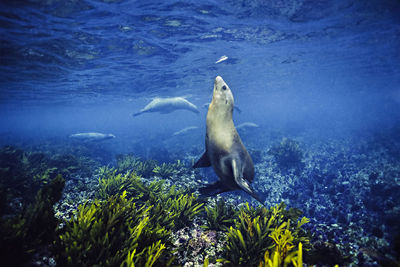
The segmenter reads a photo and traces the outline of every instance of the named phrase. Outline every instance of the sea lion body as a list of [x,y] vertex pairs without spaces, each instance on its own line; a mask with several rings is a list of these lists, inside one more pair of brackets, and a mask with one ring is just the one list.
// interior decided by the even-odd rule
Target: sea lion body
[[[234,111],[238,111],[236,112],[241,113],[242,111],[239,107],[235,106],[234,107]],[[210,104],[211,103],[204,103],[203,106],[203,108],[208,109]]]
[[200,189],[200,192],[205,194],[218,193],[240,189],[249,194],[262,203],[262,202],[250,185],[254,177],[254,166],[251,157],[242,142],[232,120],[232,116],[234,105],[234,99],[231,91],[227,85],[220,76],[217,76],[214,83],[213,98],[208,110],[206,121],[206,143],[205,141],[206,150],[200,159],[193,167],[195,168],[212,166],[219,179],[217,182],[204,188]]
[[87,141],[98,141],[110,139],[115,138],[115,135],[111,134],[106,134],[94,132],[89,132],[87,133],[78,133],[70,135],[69,137],[75,139]]
[[167,114],[172,112],[176,110],[188,110],[193,112],[197,114],[199,113],[197,106],[182,97],[171,97],[169,98],[155,98],[148,104],[142,109],[138,112],[133,114],[133,116],[137,116],[144,113],[154,112],[158,112],[163,114]]

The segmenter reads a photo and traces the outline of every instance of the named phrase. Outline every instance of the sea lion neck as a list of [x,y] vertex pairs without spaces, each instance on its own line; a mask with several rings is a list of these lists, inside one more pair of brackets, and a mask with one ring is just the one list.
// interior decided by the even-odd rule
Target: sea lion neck
[[214,100],[214,98],[209,107],[208,114],[207,112],[207,117],[208,119],[210,115],[216,122],[216,123],[221,124],[233,122],[232,118],[233,112],[233,108],[232,106],[222,105],[218,103],[217,104]]
[[206,129],[207,135],[213,142],[215,144],[222,150],[228,152],[232,146],[234,139],[234,135],[231,133],[236,132],[232,117],[232,109],[228,109],[217,104],[213,100],[209,107],[206,120]]

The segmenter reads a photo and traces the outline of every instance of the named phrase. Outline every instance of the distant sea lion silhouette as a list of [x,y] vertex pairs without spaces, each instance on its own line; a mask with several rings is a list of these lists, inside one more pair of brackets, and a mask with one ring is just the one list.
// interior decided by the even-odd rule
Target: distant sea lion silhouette
[[157,98],[159,97],[155,98],[148,104],[142,109],[138,112],[137,112],[131,115],[134,116],[134,117],[147,112],[158,112],[164,114],[170,113],[176,110],[183,109],[185,109],[193,112],[197,114],[199,113],[197,106],[193,104],[184,98],[182,97],[159,98]]
[[[234,106],[234,110],[238,112],[239,113],[243,112],[242,111],[239,107]],[[210,104],[208,103],[207,103],[203,104],[204,109],[205,108],[208,109]]]
[[190,127],[186,127],[178,131],[173,133],[173,136],[182,135],[194,130],[198,129],[200,127],[194,126],[188,126]]
[[87,133],[81,133],[71,134],[69,137],[74,139],[86,141],[98,141],[110,139],[115,138],[115,135],[111,134],[106,134],[94,132],[89,132]]
[[242,123],[237,126],[236,125],[236,129],[247,128],[257,128],[260,126],[256,124],[251,122],[245,122],[243,123]]
[[231,90],[221,77],[217,76],[214,83],[214,88],[212,101],[208,109],[206,121],[206,138],[205,142],[206,150],[199,160],[192,166],[195,168],[207,167],[212,166],[219,179],[216,183],[207,186],[200,189],[200,193],[207,195],[218,194],[224,192],[241,189],[253,197],[261,203],[263,203],[259,196],[255,193],[249,183],[254,179],[254,167],[252,159],[243,144],[235,128],[232,118],[234,103],[234,99]]

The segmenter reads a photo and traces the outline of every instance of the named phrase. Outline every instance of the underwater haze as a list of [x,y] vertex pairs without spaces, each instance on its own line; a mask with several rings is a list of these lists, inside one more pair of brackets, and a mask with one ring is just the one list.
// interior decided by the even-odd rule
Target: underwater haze
[[[242,141],[253,160],[255,172],[251,185],[272,215],[272,208],[284,202],[288,212],[282,218],[293,220],[292,213],[299,212],[310,220],[302,230],[287,227],[293,234],[293,245],[280,252],[280,258],[301,262],[299,243],[304,243],[302,264],[324,266],[397,266],[400,261],[400,2],[396,0],[320,0],[216,0],[212,1],[56,0],[0,1],[0,213],[0,250],[6,263],[43,266],[134,266],[166,266],[170,264],[181,266],[258,266],[268,251],[272,261],[278,246],[267,233],[256,244],[246,243],[247,250],[235,245],[235,234],[229,232],[229,226],[238,227],[246,211],[250,219],[265,212],[260,204],[242,190],[204,197],[197,190],[219,179],[212,168],[196,169],[191,168],[205,150],[207,105],[212,101],[215,77],[221,76],[231,90],[234,98],[233,120]],[[78,235],[70,241],[76,210],[90,209],[90,203],[96,203],[105,211],[117,201],[119,210],[126,210],[129,201],[138,207],[162,205],[168,215],[152,214],[151,207],[139,215],[165,230],[149,228],[141,241],[126,238],[107,245],[90,244],[97,238]],[[193,198],[192,208],[174,217],[178,211],[169,209],[179,197]],[[146,105],[158,98],[171,98],[169,107],[150,108]],[[74,241],[92,248],[93,256],[79,248],[74,252]],[[151,221],[158,216],[171,216],[171,222]],[[171,107],[174,97],[181,97],[181,108]],[[134,222],[128,221],[121,233],[132,231]],[[42,224],[50,225],[46,235],[36,230]],[[96,221],[107,221],[99,210]],[[149,237],[153,232],[167,235]],[[218,214],[213,220],[211,210]],[[29,240],[22,247],[21,240]]]

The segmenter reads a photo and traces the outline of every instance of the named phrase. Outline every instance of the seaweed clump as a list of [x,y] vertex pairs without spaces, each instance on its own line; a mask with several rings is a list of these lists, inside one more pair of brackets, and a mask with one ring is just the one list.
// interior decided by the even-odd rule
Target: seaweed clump
[[[309,238],[306,233],[301,227],[310,220],[305,217],[299,218],[298,213],[291,210],[285,210],[286,206],[283,203],[269,209],[262,207],[255,208],[251,207],[246,202],[246,207],[240,210],[240,213],[235,221],[235,225],[230,227],[227,233],[227,242],[224,248],[223,257],[217,260],[227,266],[257,266],[263,259],[268,261],[270,255],[277,257],[278,266],[282,266],[291,251],[293,247],[297,246],[301,243],[308,247],[309,242]],[[293,224],[290,222],[298,222]]]
[[133,200],[128,200],[125,192],[119,196],[114,196],[103,202],[97,200],[91,203],[79,206],[76,217],[67,222],[64,229],[55,243],[56,254],[56,263],[65,266],[117,266],[125,263],[129,266],[151,266],[158,261],[168,262],[174,259],[169,257],[164,252],[170,231],[158,224],[153,224],[151,220],[150,211],[153,207],[137,206]]
[[65,183],[65,181],[61,175],[59,175],[41,188],[37,193],[34,203],[24,207],[20,213],[11,218],[2,218],[0,221],[0,252],[2,263],[8,266],[21,266],[30,260],[34,254],[47,248],[55,238],[56,230],[59,221],[54,217],[53,205],[61,199],[62,193]]
[[153,160],[142,160],[138,157],[133,156],[133,155],[128,154],[126,155],[117,155],[116,159],[117,159],[117,167],[118,172],[123,173],[134,171],[137,174],[144,177],[150,177],[153,173],[154,168],[157,166],[157,161]]
[[174,228],[178,228],[183,225],[190,223],[194,218],[198,214],[203,210],[203,203],[193,194],[188,194],[184,189],[177,190],[175,186],[167,187],[165,181],[166,180],[154,180],[147,183],[143,182],[142,177],[137,175],[133,172],[122,174],[113,169],[109,169],[99,180],[99,186],[97,196],[101,199],[106,199],[112,196],[119,195],[125,192],[125,193],[129,199],[133,199],[137,204],[149,206],[154,205],[155,209],[159,214],[160,218],[164,216],[162,213],[166,213],[168,218],[174,218]]
[[160,165],[158,165],[153,169],[153,173],[154,173],[160,176],[165,179],[172,175],[174,171],[174,167],[173,164],[164,163]]
[[102,176],[99,180],[98,199],[80,206],[75,216],[67,222],[64,228],[60,230],[59,238],[55,241],[55,249],[56,261],[63,266],[167,266],[173,263],[175,259],[174,254],[175,248],[171,242],[172,232],[190,225],[198,214],[203,211],[203,204],[194,194],[188,194],[181,190],[177,190],[174,186],[167,188],[164,180],[155,180],[148,183],[143,182],[141,177],[132,172],[120,173],[115,169],[102,169]]
[[34,201],[37,191],[44,185],[49,183],[59,174],[66,178],[77,172],[90,172],[89,160],[83,158],[79,158],[69,155],[51,155],[40,152],[26,152],[21,149],[9,146],[0,149],[0,197],[3,201],[0,207],[0,215],[14,212],[12,207],[8,206],[4,203],[10,203],[18,197],[21,201],[23,206]]
[[129,154],[121,154],[116,157],[117,161],[116,168],[117,172],[121,173],[134,172],[139,176],[146,177],[157,176],[164,179],[171,178],[172,175],[178,173],[183,170],[184,165],[179,159],[174,163],[163,163],[159,165],[156,160],[143,160],[139,157]]
[[174,172],[178,172],[177,170],[185,166],[184,165],[180,160],[176,160],[178,161],[175,163],[162,163],[161,165],[157,165],[153,170],[153,174],[154,173],[164,179],[171,177]]
[[134,172],[118,173],[116,169],[111,168],[103,171],[99,178],[99,187],[97,193],[97,197],[104,200],[110,197],[110,196],[122,194],[124,191],[128,192],[128,197],[130,198],[139,199],[143,198],[146,190],[148,194],[150,193],[141,181],[141,177]]
[[291,264],[296,267],[303,267],[303,261],[302,242],[298,242],[298,251],[291,251],[294,247],[293,242],[294,238],[290,230],[284,228],[289,226],[285,223],[284,223],[276,229],[268,236],[274,240],[273,248],[274,248],[273,252],[270,258],[270,251],[266,249],[264,256],[264,262],[260,261],[259,267],[287,266]]
[[283,138],[280,143],[273,146],[273,147],[267,152],[273,156],[278,166],[281,170],[286,171],[290,169],[295,169],[299,170],[303,168],[304,164],[302,161],[303,157],[303,153],[300,148],[299,143],[291,139],[287,138]]
[[202,226],[205,229],[211,230],[224,231],[228,230],[230,226],[233,226],[235,222],[235,218],[239,213],[232,205],[226,204],[224,200],[222,198],[216,202],[214,207],[205,207],[206,215],[206,225]]

